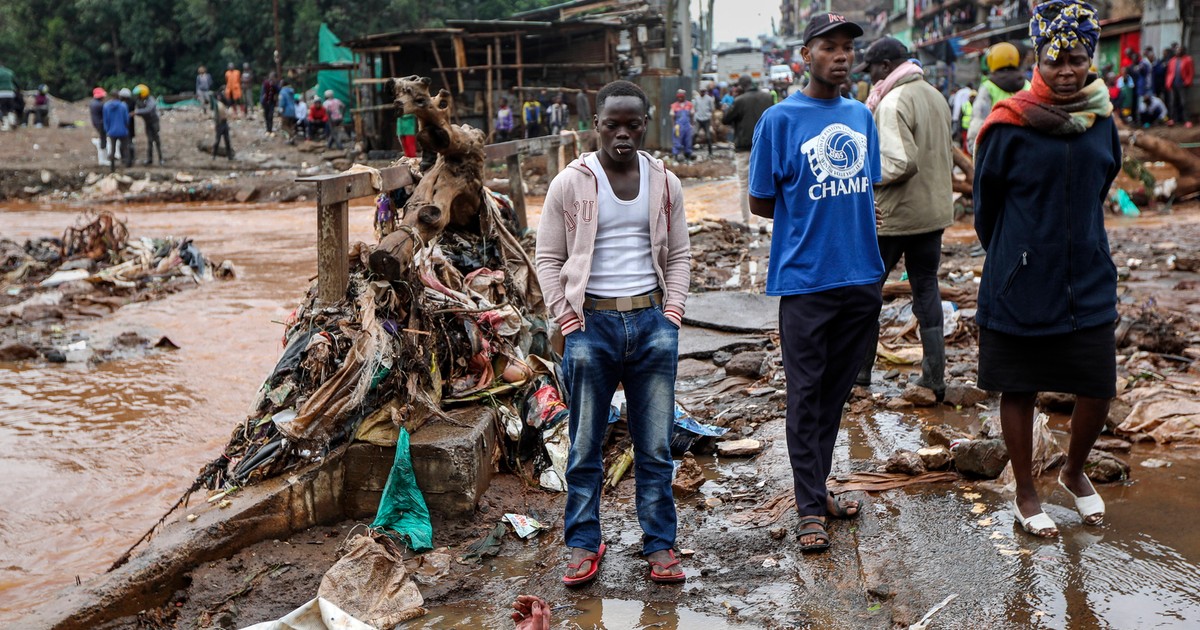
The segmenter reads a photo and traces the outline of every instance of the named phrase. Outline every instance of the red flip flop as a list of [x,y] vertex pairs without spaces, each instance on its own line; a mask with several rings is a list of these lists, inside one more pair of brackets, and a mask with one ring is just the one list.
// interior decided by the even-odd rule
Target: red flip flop
[[584,585],[594,580],[598,573],[601,561],[606,551],[606,545],[601,542],[598,552],[582,559],[577,563],[572,564],[568,563],[568,568],[572,570],[577,570],[582,567],[584,563],[590,563],[590,569],[586,574],[576,577],[572,577],[564,576],[562,579],[565,586],[572,587]]
[[680,564],[680,560],[676,559],[673,549],[667,551],[671,558],[670,562],[664,564],[656,561],[648,561],[650,566],[650,579],[657,583],[665,583],[669,584],[685,582],[686,578],[683,573],[673,574],[656,570],[656,567],[664,571],[672,567]]

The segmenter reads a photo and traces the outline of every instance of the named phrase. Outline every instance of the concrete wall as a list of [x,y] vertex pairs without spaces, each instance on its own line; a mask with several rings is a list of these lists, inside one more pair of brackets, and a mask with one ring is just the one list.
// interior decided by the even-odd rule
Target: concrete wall
[[1142,19],[1142,47],[1151,46],[1158,53],[1171,44],[1183,41],[1183,31],[1182,10],[1180,4],[1181,0],[1144,0]]

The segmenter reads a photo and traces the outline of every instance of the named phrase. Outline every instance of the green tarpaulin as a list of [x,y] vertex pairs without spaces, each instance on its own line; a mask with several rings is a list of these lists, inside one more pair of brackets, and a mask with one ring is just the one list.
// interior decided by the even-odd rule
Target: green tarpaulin
[[372,528],[382,528],[390,535],[396,535],[407,541],[412,551],[421,552],[432,549],[432,528],[429,511],[416,481],[412,463],[409,445],[409,435],[406,429],[400,428],[393,468],[389,475]]
[[[353,105],[349,70],[322,70],[317,73],[317,94],[323,98],[326,90],[333,90],[336,97],[346,105],[345,121],[351,121],[351,115],[349,110]],[[322,23],[319,30],[318,62],[323,64],[328,63],[350,63],[354,62],[354,56],[350,49],[340,46],[340,40],[332,32],[325,23]]]

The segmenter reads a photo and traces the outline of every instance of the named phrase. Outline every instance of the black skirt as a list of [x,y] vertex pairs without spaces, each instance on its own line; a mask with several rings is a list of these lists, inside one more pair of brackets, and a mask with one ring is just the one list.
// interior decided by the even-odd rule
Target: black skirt
[[1094,398],[1111,398],[1115,396],[1116,364],[1115,331],[1113,325],[1103,325],[1059,335],[1039,336],[1019,336],[981,328],[979,335],[979,387],[987,391],[1023,393],[1040,392],[1059,392]]

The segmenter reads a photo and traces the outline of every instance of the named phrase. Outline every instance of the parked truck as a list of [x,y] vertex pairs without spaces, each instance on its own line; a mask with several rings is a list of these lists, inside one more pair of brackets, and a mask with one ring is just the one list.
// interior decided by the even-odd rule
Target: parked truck
[[724,81],[732,85],[736,83],[742,75],[749,75],[756,84],[762,84],[765,78],[765,70],[763,54],[759,50],[745,49],[741,50],[718,53],[717,64],[717,72],[720,81]]

